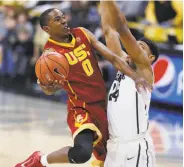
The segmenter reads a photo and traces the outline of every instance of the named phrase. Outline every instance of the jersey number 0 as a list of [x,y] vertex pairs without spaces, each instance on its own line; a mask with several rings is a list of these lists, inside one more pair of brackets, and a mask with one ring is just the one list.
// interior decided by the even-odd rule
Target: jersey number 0
[[78,62],[82,62],[82,65],[83,69],[87,76],[91,76],[94,72],[94,70],[89,59],[87,59],[87,55],[91,55],[90,54],[87,50],[87,52],[83,49],[86,48],[85,44],[83,44],[81,45],[72,51],[68,53],[65,53],[65,57],[66,57],[70,65],[74,65],[78,63]]

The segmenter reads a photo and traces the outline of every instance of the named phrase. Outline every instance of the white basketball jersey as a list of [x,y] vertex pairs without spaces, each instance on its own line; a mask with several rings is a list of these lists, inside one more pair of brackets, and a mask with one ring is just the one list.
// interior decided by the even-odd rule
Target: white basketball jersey
[[126,141],[127,140],[131,140],[136,138],[140,135],[147,131],[148,127],[148,112],[150,104],[151,94],[151,92],[147,91],[141,92],[143,93],[138,93],[135,87],[135,83],[132,79],[127,76],[126,76],[120,72],[118,72],[116,78],[111,87],[108,98],[108,102],[107,113],[108,117],[109,127],[110,138],[115,138],[119,137]]

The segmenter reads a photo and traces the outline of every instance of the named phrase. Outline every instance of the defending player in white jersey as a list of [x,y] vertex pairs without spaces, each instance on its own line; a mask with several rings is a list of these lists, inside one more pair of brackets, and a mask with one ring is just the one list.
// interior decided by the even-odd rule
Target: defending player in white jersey
[[[148,126],[148,120],[149,114],[148,112],[150,104],[151,94],[151,90],[143,90],[140,92],[138,92],[132,79],[125,75],[120,72],[118,72],[115,80],[110,90],[108,100],[108,107],[107,107],[109,127],[110,138],[108,142],[107,149],[108,152],[105,163],[105,167],[155,167],[155,158],[152,141],[148,133],[147,134]],[[127,25],[126,20],[124,16],[113,1],[101,1],[100,6],[100,10],[102,25],[106,41],[107,46],[115,53],[120,56],[124,58],[131,67],[143,77],[151,84],[155,83],[154,82],[154,76],[151,65],[157,60],[159,55],[157,45],[151,41],[147,39],[143,38],[138,41],[134,38],[129,29]],[[122,51],[119,39],[120,38],[122,43],[126,50],[128,54]]]

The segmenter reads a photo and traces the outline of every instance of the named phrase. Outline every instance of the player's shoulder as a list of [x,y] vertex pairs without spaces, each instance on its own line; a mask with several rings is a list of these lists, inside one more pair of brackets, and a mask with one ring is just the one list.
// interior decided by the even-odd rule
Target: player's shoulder
[[87,30],[83,27],[75,27],[77,28],[73,28],[71,32],[73,33],[77,33],[75,32],[80,33],[82,33]]
[[73,35],[76,36],[80,36],[85,39],[87,39],[91,44],[90,40],[90,36],[87,29],[83,27],[79,27],[72,29]]

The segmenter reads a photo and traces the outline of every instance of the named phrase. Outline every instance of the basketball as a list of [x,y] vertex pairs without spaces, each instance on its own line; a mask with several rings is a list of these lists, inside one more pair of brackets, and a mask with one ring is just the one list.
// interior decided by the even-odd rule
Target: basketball
[[50,82],[51,81],[57,80],[64,81],[68,75],[69,73],[69,66],[68,62],[64,56],[56,52],[46,52],[42,54],[37,61],[35,67],[35,71],[36,75],[40,82],[44,85],[48,85]]

